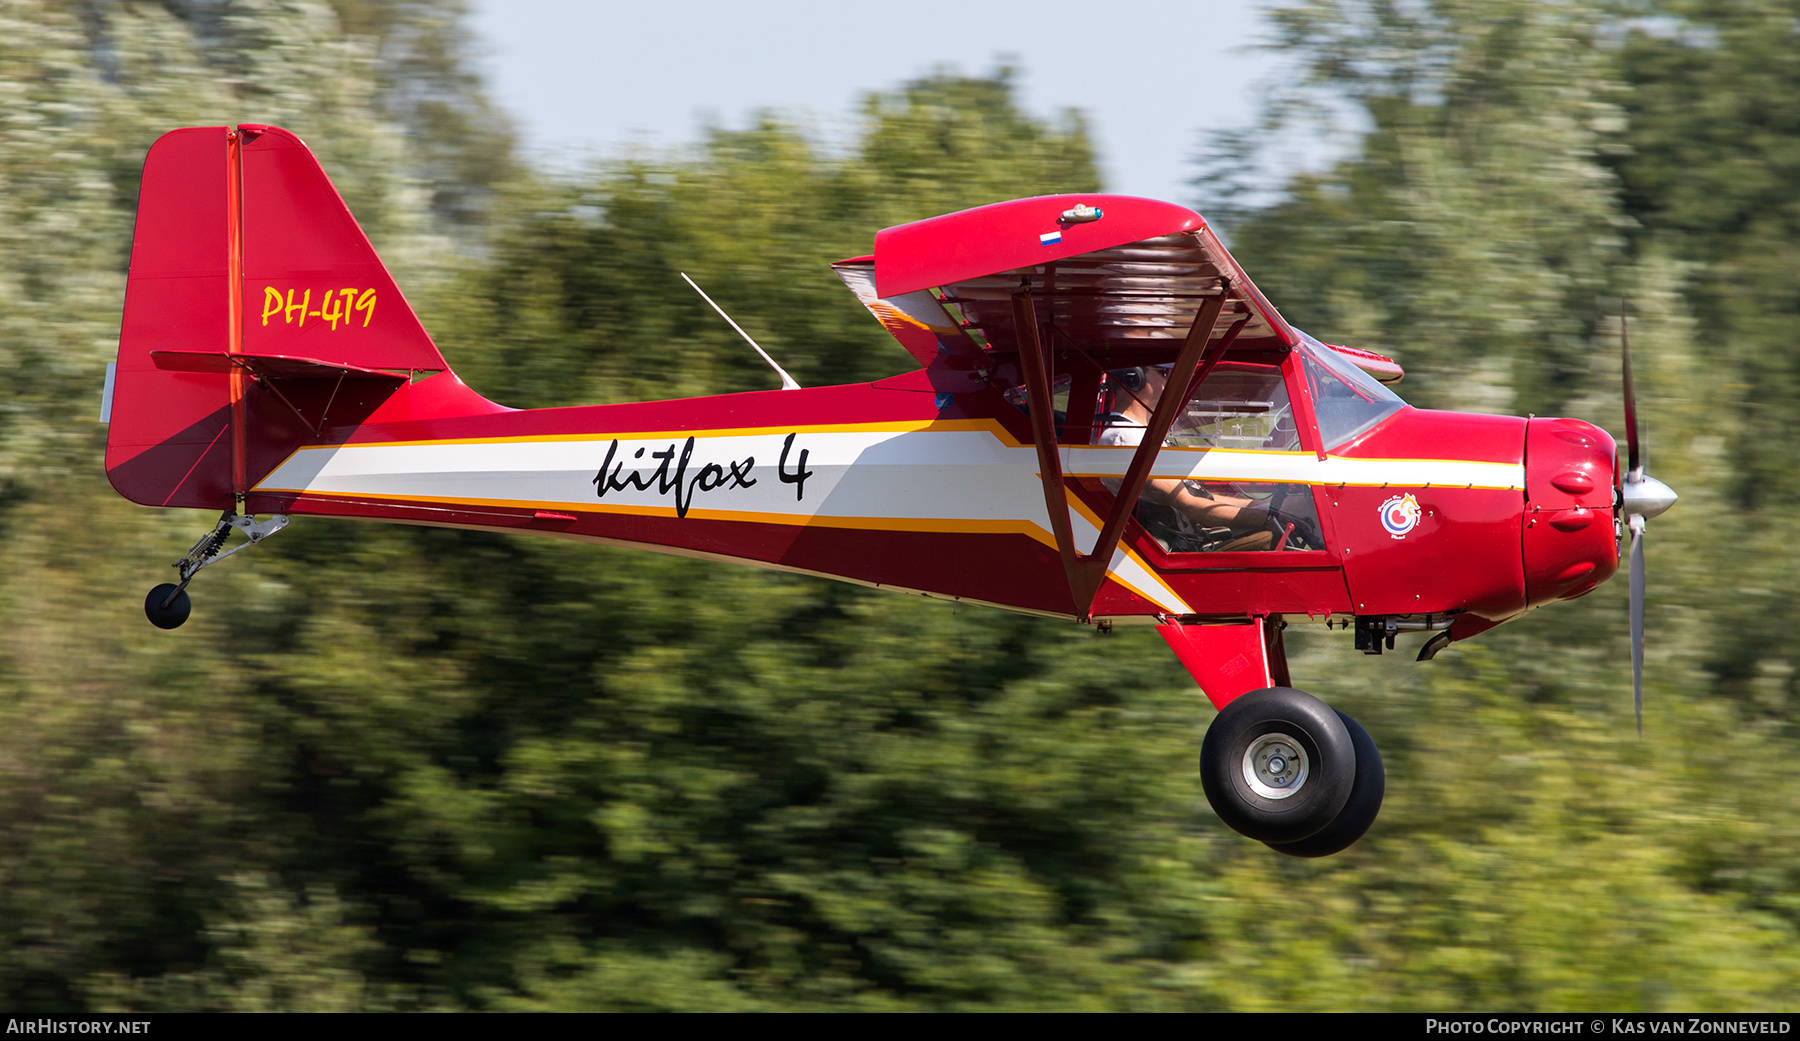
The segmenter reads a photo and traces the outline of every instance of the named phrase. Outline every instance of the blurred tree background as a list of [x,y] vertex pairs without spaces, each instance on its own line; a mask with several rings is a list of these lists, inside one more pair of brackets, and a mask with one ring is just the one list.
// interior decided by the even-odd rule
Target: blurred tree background
[[1274,13],[1276,40],[1303,72],[1270,108],[1268,133],[1304,134],[1321,112],[1351,129],[1339,160],[1281,185],[1245,185],[1256,134],[1196,184],[1202,212],[1223,212],[1240,260],[1293,319],[1323,336],[1394,354],[1417,405],[1585,416],[1619,431],[1618,307],[1628,301],[1651,464],[1685,499],[1652,527],[1649,678],[1644,740],[1633,733],[1623,581],[1415,664],[1396,654],[1346,667],[1348,637],[1294,636],[1296,679],[1365,722],[1387,757],[1389,801],[1369,836],[1334,859],[1291,861],[1227,832],[1207,810],[1193,764],[1211,709],[1153,633],[1084,629],[711,563],[505,536],[313,520],[204,578],[195,619],[175,634],[145,624],[139,599],[212,518],[139,509],[110,492],[94,413],[117,331],[139,167],[154,137],[179,125],[277,122],[308,138],[459,371],[497,401],[533,407],[764,387],[770,378],[673,274],[688,270],[807,384],[888,376],[909,361],[825,269],[887,225],[1012,196],[1100,187],[1083,122],[1021,112],[1008,77],[935,76],[866,100],[860,139],[834,152],[774,114],[679,153],[638,153],[566,178],[533,174],[470,71],[458,0],[11,0],[0,8],[0,950],[0,1005],[14,1009],[1709,1009],[1790,1008],[1800,985],[1800,735],[1792,721],[1797,660],[1778,605],[1800,596],[1794,322],[1800,299],[1800,22],[1774,0],[1306,0]]

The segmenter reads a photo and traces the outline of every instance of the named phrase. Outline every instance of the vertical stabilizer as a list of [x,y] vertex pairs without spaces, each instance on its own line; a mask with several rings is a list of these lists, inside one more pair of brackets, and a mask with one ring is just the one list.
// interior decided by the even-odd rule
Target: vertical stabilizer
[[[340,425],[365,415],[405,381],[370,380],[329,372],[334,365],[414,377],[448,367],[316,158],[300,139],[279,127],[246,126],[179,129],[161,137],[149,151],[143,174],[112,399],[106,466],[114,487],[127,498],[146,505],[225,509],[293,448],[320,435],[327,420]],[[285,395],[271,390],[269,358],[304,360],[305,365],[288,364]],[[307,415],[303,406],[314,398],[331,404]],[[350,393],[329,383],[354,382]]]
[[243,125],[244,263],[242,294],[247,353],[279,354],[391,371],[432,371],[445,369],[445,362],[354,217],[310,150],[298,137],[281,128]]

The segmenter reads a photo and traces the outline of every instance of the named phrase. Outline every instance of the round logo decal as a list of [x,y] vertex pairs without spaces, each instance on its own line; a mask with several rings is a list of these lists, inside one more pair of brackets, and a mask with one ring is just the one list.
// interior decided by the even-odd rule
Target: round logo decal
[[1415,495],[1409,493],[1392,497],[1382,503],[1379,509],[1379,517],[1382,525],[1393,538],[1402,538],[1415,528],[1422,516],[1422,509]]

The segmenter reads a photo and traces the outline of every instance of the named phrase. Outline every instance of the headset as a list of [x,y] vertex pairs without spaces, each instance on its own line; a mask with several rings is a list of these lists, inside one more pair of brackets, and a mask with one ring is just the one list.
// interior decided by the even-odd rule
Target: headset
[[[1133,394],[1143,391],[1146,387],[1151,366],[1136,366],[1122,369],[1108,370],[1107,374],[1109,379]],[[1154,366],[1163,371],[1166,377],[1169,366]]]
[[1108,370],[1108,377],[1125,389],[1133,394],[1143,391],[1147,381],[1147,373],[1145,368],[1141,366],[1137,366],[1122,369]]

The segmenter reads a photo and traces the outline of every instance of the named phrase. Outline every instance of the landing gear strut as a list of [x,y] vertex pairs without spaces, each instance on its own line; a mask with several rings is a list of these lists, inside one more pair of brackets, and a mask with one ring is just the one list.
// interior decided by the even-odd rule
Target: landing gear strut
[[[145,599],[145,613],[151,624],[166,630],[180,627],[191,614],[191,600],[186,591],[187,585],[201,569],[259,542],[289,525],[289,517],[281,514],[271,515],[267,520],[258,522],[253,515],[239,515],[229,509],[224,511],[215,527],[198,541],[183,558],[174,564],[180,576],[179,583],[163,583],[152,589]],[[221,553],[221,549],[233,528],[244,531],[249,540]]]

